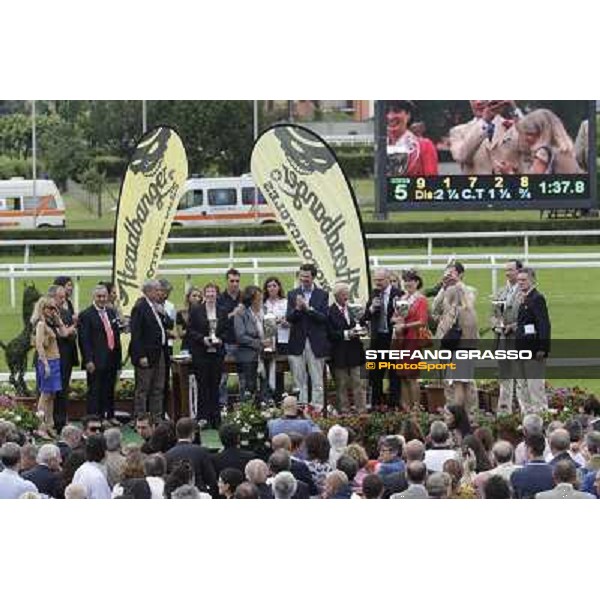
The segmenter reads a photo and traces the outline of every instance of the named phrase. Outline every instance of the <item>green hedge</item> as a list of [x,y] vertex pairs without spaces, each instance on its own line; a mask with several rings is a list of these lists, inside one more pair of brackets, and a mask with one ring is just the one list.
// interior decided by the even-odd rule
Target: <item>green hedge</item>
[[12,158],[4,155],[0,155],[0,180],[8,179],[15,177],[31,178],[32,168],[32,164],[31,159],[26,159]]
[[372,177],[374,172],[374,157],[372,152],[348,152],[346,149],[336,152],[337,157],[344,171],[349,178],[359,178]]

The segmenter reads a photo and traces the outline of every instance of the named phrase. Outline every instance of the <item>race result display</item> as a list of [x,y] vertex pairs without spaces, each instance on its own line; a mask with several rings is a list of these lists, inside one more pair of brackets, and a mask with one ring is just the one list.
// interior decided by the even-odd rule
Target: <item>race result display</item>
[[375,103],[378,134],[376,175],[384,183],[377,186],[379,212],[413,210],[593,209],[597,207],[596,180],[596,102],[585,100],[551,101],[525,100],[418,101],[406,100],[388,100]]

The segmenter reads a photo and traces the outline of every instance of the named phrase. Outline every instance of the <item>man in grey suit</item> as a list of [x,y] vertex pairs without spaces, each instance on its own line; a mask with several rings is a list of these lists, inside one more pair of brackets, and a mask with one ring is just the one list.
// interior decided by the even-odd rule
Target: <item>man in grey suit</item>
[[551,490],[537,493],[534,499],[595,499],[595,497],[591,494],[576,490],[574,486],[577,481],[577,472],[574,463],[566,460],[562,460],[557,462],[554,468],[554,479],[556,486]]
[[423,461],[413,461],[408,463],[406,470],[406,475],[409,486],[405,491],[391,495],[391,499],[428,499],[429,495],[424,485],[427,475],[427,469]]

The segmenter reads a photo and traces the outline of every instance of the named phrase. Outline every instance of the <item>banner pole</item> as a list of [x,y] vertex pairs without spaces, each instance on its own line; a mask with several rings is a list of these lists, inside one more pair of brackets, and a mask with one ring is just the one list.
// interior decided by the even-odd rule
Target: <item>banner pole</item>
[[374,123],[374,187],[375,207],[374,216],[376,220],[387,220],[388,216],[386,195],[387,191],[386,171],[387,151],[387,136],[385,120],[385,101],[375,101]]

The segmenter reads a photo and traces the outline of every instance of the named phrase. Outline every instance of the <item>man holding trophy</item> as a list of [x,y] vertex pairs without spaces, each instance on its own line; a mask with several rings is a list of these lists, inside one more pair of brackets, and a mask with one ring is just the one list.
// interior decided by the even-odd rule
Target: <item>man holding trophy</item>
[[[523,267],[520,260],[511,260],[505,265],[506,284],[492,300],[493,312],[491,319],[492,330],[495,334],[498,349],[516,349],[515,338],[519,308],[522,301],[522,295],[519,290],[517,279],[518,271]],[[515,378],[514,364],[506,361],[499,361],[499,383],[500,387],[497,412],[507,414],[512,412],[513,400],[515,393],[520,396],[525,382]]]
[[329,328],[332,345],[331,357],[336,383],[338,410],[343,414],[349,412],[350,406],[348,391],[352,389],[353,408],[355,412],[363,414],[366,410],[366,389],[361,375],[361,371],[365,362],[365,352],[360,338],[367,334],[366,329],[359,324],[358,319],[362,307],[349,305],[350,292],[349,287],[346,283],[337,283],[333,289],[334,302],[329,308]]

